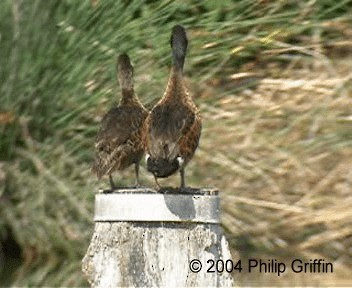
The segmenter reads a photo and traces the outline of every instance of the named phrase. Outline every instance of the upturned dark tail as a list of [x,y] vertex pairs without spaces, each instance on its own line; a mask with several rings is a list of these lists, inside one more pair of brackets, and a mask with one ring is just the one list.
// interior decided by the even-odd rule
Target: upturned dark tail
[[170,161],[166,159],[155,159],[149,158],[147,161],[147,170],[153,174],[156,177],[160,178],[164,178],[169,176],[173,174],[180,168],[177,160]]

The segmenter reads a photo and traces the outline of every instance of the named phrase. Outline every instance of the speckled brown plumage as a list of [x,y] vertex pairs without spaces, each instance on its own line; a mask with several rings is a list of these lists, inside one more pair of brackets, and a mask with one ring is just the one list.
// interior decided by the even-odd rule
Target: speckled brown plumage
[[95,146],[95,158],[92,169],[99,179],[105,175],[109,175],[111,187],[114,190],[114,186],[111,175],[114,171],[125,169],[135,163],[136,183],[139,186],[139,163],[144,151],[141,138],[142,129],[144,121],[148,113],[136,95],[133,88],[133,67],[130,62],[129,58],[125,53],[118,57],[117,69],[122,93],[122,97],[118,106],[111,109],[106,113],[102,120],[100,129],[97,134]]
[[147,163],[147,170],[153,174],[158,185],[157,178],[168,177],[180,169],[181,177],[181,187],[185,188],[184,175],[184,169],[187,164],[192,158],[198,146],[201,130],[201,120],[199,111],[192,99],[185,85],[183,77],[183,66],[188,42],[184,28],[178,25],[173,28],[170,42],[173,54],[173,63],[165,93],[162,98],[154,107],[149,114],[145,122],[143,130],[143,141],[145,146]]

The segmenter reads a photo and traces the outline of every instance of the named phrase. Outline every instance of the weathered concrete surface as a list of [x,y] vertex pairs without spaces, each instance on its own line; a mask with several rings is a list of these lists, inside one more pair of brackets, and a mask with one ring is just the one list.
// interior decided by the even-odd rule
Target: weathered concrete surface
[[[92,287],[153,287],[157,286],[172,287],[233,287],[233,279],[229,273],[206,273],[210,265],[207,260],[212,259],[217,260],[221,259],[225,261],[231,258],[229,247],[219,225],[215,223],[196,223],[191,221],[181,222],[167,222],[163,221],[143,222],[131,222],[127,221],[113,222],[96,222],[93,235],[87,252],[83,260],[82,269]],[[191,272],[190,263],[194,258],[201,261],[203,268],[197,273]],[[178,211],[179,207],[170,207],[170,210]],[[184,205],[185,209],[193,205]],[[178,204],[173,201],[173,206]]]

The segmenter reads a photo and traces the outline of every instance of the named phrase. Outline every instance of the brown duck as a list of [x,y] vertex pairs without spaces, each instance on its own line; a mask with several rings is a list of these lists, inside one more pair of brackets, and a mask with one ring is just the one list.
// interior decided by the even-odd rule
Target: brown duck
[[111,189],[114,190],[115,186],[111,174],[117,170],[123,170],[133,164],[135,165],[136,186],[139,186],[139,163],[144,151],[141,138],[142,129],[144,121],[148,113],[138,98],[134,91],[133,84],[133,67],[127,54],[123,54],[118,57],[117,65],[118,77],[122,93],[122,97],[118,106],[113,108],[106,113],[102,120],[100,129],[97,135],[95,145],[95,158],[92,169],[99,179],[104,175],[108,175],[110,181]]
[[167,177],[173,174],[177,171],[180,171],[181,181],[181,188],[185,187],[184,171],[187,164],[193,156],[198,145],[201,132],[201,120],[199,111],[192,99],[185,85],[183,77],[183,69],[188,42],[185,30],[182,26],[177,25],[173,27],[170,42],[172,50],[172,54],[173,62],[167,86],[162,98],[153,108],[149,114],[145,122],[143,132],[143,141],[145,146],[147,170],[153,174],[158,187],[160,187],[156,179]]

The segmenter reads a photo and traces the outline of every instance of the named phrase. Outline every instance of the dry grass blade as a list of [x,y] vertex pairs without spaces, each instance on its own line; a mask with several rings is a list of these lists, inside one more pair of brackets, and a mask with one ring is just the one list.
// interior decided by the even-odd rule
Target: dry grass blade
[[297,206],[289,205],[267,201],[254,199],[243,197],[230,195],[226,195],[225,197],[224,195],[224,201],[230,201],[234,204],[237,203],[241,203],[246,204],[252,206],[257,206],[259,207],[272,209],[279,210],[286,212],[299,213],[305,213],[305,210],[302,208]]
[[36,155],[25,150],[17,148],[16,151],[19,155],[31,161],[34,165],[39,173],[45,175],[51,182],[55,184],[62,195],[67,199],[69,204],[77,211],[78,211],[82,218],[83,219],[90,222],[91,220],[91,215],[84,206],[80,205],[80,201],[74,196],[70,188],[66,186],[66,184],[54,175],[43,163]]

